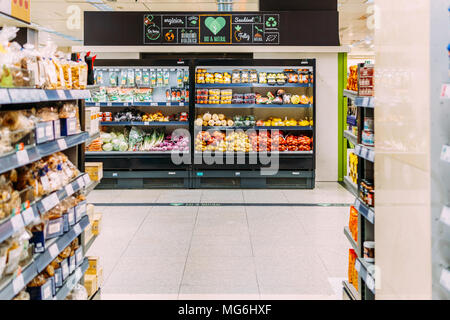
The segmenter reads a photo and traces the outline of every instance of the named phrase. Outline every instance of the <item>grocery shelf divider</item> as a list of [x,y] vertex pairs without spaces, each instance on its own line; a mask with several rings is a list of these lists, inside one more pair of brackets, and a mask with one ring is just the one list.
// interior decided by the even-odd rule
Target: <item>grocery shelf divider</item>
[[351,177],[345,176],[344,177],[344,183],[348,190],[356,197],[358,196],[358,188],[356,184],[349,178]]
[[352,132],[348,130],[344,130],[344,137],[348,139],[346,140],[349,140],[352,144],[356,145],[358,144],[357,139],[357,138]]
[[50,242],[48,247],[46,243],[46,249],[43,253],[35,255],[35,262],[38,273],[42,272],[46,267],[50,263],[72,242],[75,238],[79,236],[82,232],[89,224],[89,217],[85,215],[81,218],[80,222],[76,224],[65,234],[58,238],[54,242]]
[[70,292],[81,279],[88,268],[89,266],[88,258],[85,257],[81,265],[75,269],[75,270],[68,278],[63,284],[62,288],[57,289],[56,295],[54,296],[53,300],[64,300]]
[[48,90],[29,88],[0,88],[0,104],[11,104],[30,103],[52,101],[62,101],[83,99],[87,99],[91,97],[89,90]]
[[359,276],[366,284],[370,291],[375,294],[375,288],[374,269],[373,271],[374,265],[369,263],[365,262],[363,258],[358,257],[355,261],[355,268],[357,271]]
[[360,300],[360,295],[359,293],[353,285],[354,284],[352,284],[345,280],[342,283],[344,287],[349,294],[350,299],[355,300]]
[[81,132],[81,133],[74,135],[62,137],[56,140],[37,145],[38,152],[41,157],[47,156],[59,151],[63,151],[64,150],[83,143],[89,139],[89,132]]
[[35,146],[30,146],[25,148],[25,149],[21,151],[17,151],[0,157],[0,174],[11,170],[28,164],[38,160],[41,158],[40,154]]
[[344,233],[348,240],[349,240],[350,244],[355,251],[358,256],[359,256],[359,252],[358,247],[356,242],[353,238],[351,233],[349,229],[349,227],[345,226],[344,229]]
[[373,224],[374,224],[375,214],[374,210],[371,208],[370,208],[358,198],[356,198],[354,204],[355,209],[362,215],[366,218],[366,220]]
[[355,154],[362,158],[363,158],[371,162],[374,162],[375,158],[375,153],[374,148],[370,147],[367,147],[360,144],[359,144],[355,146]]

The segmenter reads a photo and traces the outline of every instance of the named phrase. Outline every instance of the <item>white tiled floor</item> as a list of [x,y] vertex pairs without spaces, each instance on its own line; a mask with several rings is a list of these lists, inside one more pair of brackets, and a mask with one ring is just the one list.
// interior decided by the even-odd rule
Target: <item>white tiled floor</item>
[[[263,203],[352,203],[353,196],[337,183],[317,183],[315,190],[100,190],[92,192],[87,199],[92,203],[147,203],[143,206],[96,206],[96,211],[103,213],[102,232],[87,254],[100,257],[104,272],[102,299],[302,299],[341,299],[341,281],[347,275],[348,244],[343,233],[343,227],[347,224],[349,208],[340,206],[270,206]],[[151,203],[242,203],[242,206],[152,206]],[[261,203],[261,206],[245,206],[244,203]]]

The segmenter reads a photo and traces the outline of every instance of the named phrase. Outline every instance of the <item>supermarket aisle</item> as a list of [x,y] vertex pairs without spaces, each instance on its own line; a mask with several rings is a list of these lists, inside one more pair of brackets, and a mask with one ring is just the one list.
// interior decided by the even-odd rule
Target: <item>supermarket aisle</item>
[[[87,254],[100,256],[105,280],[102,290],[103,299],[178,299],[214,298],[287,299],[341,299],[341,279],[346,277],[348,244],[342,231],[348,220],[348,206],[353,196],[337,183],[318,183],[316,190],[146,190],[94,191],[88,199],[95,203],[117,202],[118,206],[98,207],[97,211],[103,211],[102,233]],[[165,203],[232,203],[228,206],[169,206]],[[318,206],[313,203],[336,204],[332,206]],[[140,203],[143,205],[125,206],[129,203]],[[295,206],[287,206],[288,203],[303,204]],[[251,203],[267,203],[257,206]]]

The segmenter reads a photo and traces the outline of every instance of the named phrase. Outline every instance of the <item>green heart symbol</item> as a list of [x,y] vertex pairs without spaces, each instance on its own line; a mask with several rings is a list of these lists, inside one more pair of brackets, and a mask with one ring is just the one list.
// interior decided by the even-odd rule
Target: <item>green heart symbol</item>
[[205,19],[205,24],[208,29],[215,35],[217,35],[223,28],[226,24],[226,22],[225,18],[221,17],[213,18],[214,17],[209,17]]

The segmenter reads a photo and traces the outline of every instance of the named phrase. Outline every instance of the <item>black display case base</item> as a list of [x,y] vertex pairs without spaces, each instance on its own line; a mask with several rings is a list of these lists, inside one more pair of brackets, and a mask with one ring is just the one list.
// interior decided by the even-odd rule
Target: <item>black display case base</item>
[[104,171],[104,176],[100,183],[96,189],[165,189],[184,188],[186,189],[190,187],[189,171],[183,170],[178,170],[176,171]]

